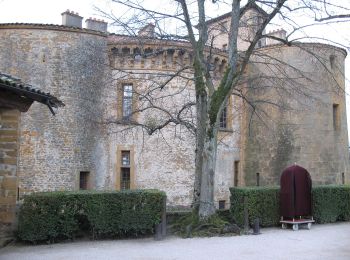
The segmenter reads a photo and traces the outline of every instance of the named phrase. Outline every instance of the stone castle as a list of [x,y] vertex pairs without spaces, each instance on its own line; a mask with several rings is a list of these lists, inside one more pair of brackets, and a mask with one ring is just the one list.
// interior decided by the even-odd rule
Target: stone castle
[[[18,23],[12,24],[0,24],[0,72],[15,76],[45,92],[49,92],[64,102],[65,106],[54,116],[40,104],[34,104],[26,114],[0,107],[0,186],[0,222],[10,224],[14,215],[13,205],[26,194],[39,191],[92,189],[105,189],[110,190],[156,188],[166,192],[169,207],[179,208],[191,206],[194,175],[194,149],[195,145],[193,133],[175,120],[174,114],[183,122],[193,122],[192,109],[181,109],[195,99],[191,74],[192,57],[190,44],[186,41],[166,40],[157,38],[152,24],[147,25],[135,36],[112,34],[107,33],[107,22],[90,18],[86,20],[86,28],[82,28],[82,18],[76,13],[67,11],[62,14],[63,25],[33,24]],[[232,95],[222,116],[220,127],[215,188],[215,200],[219,208],[229,208],[229,186],[278,185],[281,172],[287,166],[296,163],[308,169],[315,184],[338,184],[350,182],[347,125],[346,119],[344,62],[346,51],[338,47],[316,43],[296,43],[290,46],[284,45],[273,39],[260,39],[242,84],[242,90],[255,106],[249,106],[236,95]],[[214,46],[210,59],[215,77],[219,80],[227,63],[228,26],[229,14],[207,21]],[[251,7],[242,17],[239,44],[240,51],[244,52],[264,13],[260,8]],[[151,127],[170,119],[176,122],[159,131]],[[287,36],[284,30],[278,30],[267,34],[283,39]],[[180,76],[168,77],[187,67]],[[156,107],[168,108],[168,113]],[[148,106],[150,102],[154,102],[152,109]],[[138,122],[144,127],[136,127]]]

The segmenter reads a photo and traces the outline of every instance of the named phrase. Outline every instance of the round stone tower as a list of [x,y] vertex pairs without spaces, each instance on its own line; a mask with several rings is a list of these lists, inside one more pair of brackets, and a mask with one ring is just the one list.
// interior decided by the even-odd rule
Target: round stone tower
[[340,48],[324,44],[310,43],[299,43],[292,46],[273,45],[257,49],[250,67],[247,86],[247,93],[256,110],[254,111],[248,106],[244,124],[243,147],[242,152],[244,176],[241,184],[250,185],[256,185],[258,177],[261,185],[277,185],[283,169],[295,163],[304,167],[309,171],[315,184],[339,184],[350,181],[349,168],[347,122],[346,117],[344,63],[346,51]]
[[[104,153],[106,144],[103,137],[104,130],[100,123],[103,117],[108,94],[106,90],[106,76],[108,72],[107,43],[107,34],[100,31],[80,28],[82,18],[75,13],[67,11],[63,15],[64,25],[20,24],[0,24],[0,71],[21,79],[25,82],[34,86],[42,91],[51,93],[64,102],[65,107],[60,109],[54,117],[47,108],[39,104],[34,103],[27,113],[22,113],[20,117],[19,136],[19,147],[17,163],[18,187],[18,193],[20,197],[27,192],[55,190],[70,190],[79,189],[79,178],[85,178],[85,186],[93,185],[98,188],[104,186],[107,168],[107,159]],[[102,21],[91,20],[91,24]]]

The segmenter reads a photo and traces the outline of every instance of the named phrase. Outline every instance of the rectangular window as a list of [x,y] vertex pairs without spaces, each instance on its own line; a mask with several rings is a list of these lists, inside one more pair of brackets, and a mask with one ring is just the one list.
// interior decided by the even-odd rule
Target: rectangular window
[[339,104],[333,104],[333,129],[335,130],[339,130],[340,126],[340,122],[339,109]]
[[121,190],[125,190],[130,189],[130,151],[121,151],[121,160],[120,179],[120,188]]
[[237,187],[238,185],[239,168],[239,161],[235,161],[234,164],[234,187]]
[[131,119],[132,113],[132,108],[133,90],[133,86],[130,84],[126,84],[128,85],[123,85],[123,94],[122,107],[123,119],[127,119],[127,120]]
[[225,22],[221,22],[219,25],[219,28],[220,32],[224,33],[228,33],[228,24],[225,20]]
[[122,162],[121,160],[122,166],[126,166],[130,167],[130,151],[123,151],[121,152]]
[[121,190],[126,190],[130,189],[130,168],[122,168],[121,171],[121,185],[120,183]]
[[79,189],[82,190],[86,190],[88,189],[89,173],[90,172],[80,172],[79,179]]
[[257,43],[257,47],[260,48],[262,47],[262,43],[260,39]]
[[222,128],[226,129],[227,127],[227,106],[225,106],[222,111],[220,118],[220,128]]
[[220,200],[219,203],[219,209],[225,209],[225,205],[226,201],[224,200]]

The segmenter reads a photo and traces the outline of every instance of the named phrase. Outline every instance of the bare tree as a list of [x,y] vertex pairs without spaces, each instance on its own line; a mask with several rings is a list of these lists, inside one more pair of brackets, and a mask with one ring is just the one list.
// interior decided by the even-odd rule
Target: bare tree
[[[147,88],[138,91],[139,103],[138,107],[134,109],[133,113],[146,113],[154,110],[158,115],[143,122],[118,120],[112,123],[127,124],[124,130],[136,127],[140,127],[151,135],[171,125],[182,126],[195,136],[196,144],[194,196],[194,207],[201,220],[206,220],[215,213],[214,198],[214,177],[215,173],[220,117],[231,95],[238,97],[251,109],[252,113],[262,117],[264,111],[259,109],[259,103],[265,103],[276,106],[280,105],[266,97],[262,100],[252,100],[248,92],[244,88],[244,82],[251,80],[272,80],[258,75],[257,79],[247,78],[246,71],[249,64],[264,62],[267,67],[284,68],[278,71],[279,77],[274,77],[273,81],[278,82],[279,90],[284,92],[301,90],[299,78],[307,79],[307,75],[298,69],[275,59],[264,52],[259,52],[258,48],[262,41],[271,40],[287,46],[298,45],[298,41],[305,39],[317,40],[306,33],[306,29],[323,24],[347,22],[350,18],[350,7],[339,1],[313,0],[276,0],[272,1],[258,0],[250,0],[244,3],[238,0],[213,0],[208,3],[204,0],[191,1],[183,0],[172,1],[168,4],[170,11],[156,10],[146,6],[146,2],[138,1],[112,0],[124,11],[123,15],[98,10],[105,16],[113,20],[114,25],[118,27],[123,33],[136,36],[139,29],[152,22],[155,29],[155,39],[166,39],[183,40],[176,49],[160,50],[161,54],[165,52],[182,52],[186,50],[190,52],[192,65],[178,67],[174,73],[160,73],[149,75]],[[230,22],[227,32],[229,36],[228,44],[224,54],[215,48],[215,39],[208,24],[209,17],[207,13],[210,6],[222,6],[230,10],[227,16]],[[241,19],[249,8],[255,8],[259,10],[256,21],[248,24],[252,29],[248,31],[245,42],[246,46],[243,52],[239,47],[239,36],[242,27],[246,26]],[[284,38],[271,34],[266,34],[266,26],[289,25],[289,33]],[[219,76],[215,73],[214,56],[219,54],[227,56],[227,62],[223,67]],[[178,91],[172,92],[165,88],[175,78],[181,78],[183,84]],[[135,78],[140,76],[118,67],[119,71],[117,75],[119,80],[131,76]],[[163,105],[170,102],[172,95],[183,95],[181,104],[175,104],[170,108]],[[134,53],[150,59],[155,55],[160,54],[156,52],[148,53],[144,50],[139,53]],[[141,36],[135,40],[142,50],[144,43]],[[166,30],[164,25],[171,22],[177,25],[177,28],[169,26],[170,32]],[[286,73],[286,67],[297,75],[294,79]],[[187,89],[193,85],[195,95],[191,97]],[[302,21],[294,19],[301,13],[304,17]],[[304,90],[303,95],[312,95]]]

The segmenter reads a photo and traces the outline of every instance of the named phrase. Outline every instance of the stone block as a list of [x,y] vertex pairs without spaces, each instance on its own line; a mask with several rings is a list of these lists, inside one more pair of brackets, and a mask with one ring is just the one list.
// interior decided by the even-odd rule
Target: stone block
[[17,177],[7,176],[6,178],[5,176],[2,182],[2,188],[6,190],[16,190],[17,188]]
[[16,122],[11,122],[5,121],[0,119],[1,125],[2,125],[2,129],[17,129],[18,127],[18,123]]
[[1,116],[13,116],[17,117],[19,114],[19,113],[17,110],[13,109],[4,109],[2,110],[1,111]]
[[4,205],[8,206],[11,205],[15,205],[16,203],[16,197],[14,196],[10,196],[6,197],[0,197],[0,205]]
[[0,143],[9,142],[17,142],[17,136],[2,136],[1,134],[0,139]]
[[2,115],[1,120],[7,122],[17,122],[18,120],[18,116],[8,115]]
[[0,149],[9,150],[17,150],[17,144],[15,143],[0,143]]
[[16,215],[14,211],[1,211],[0,214],[0,222],[2,223],[6,223],[4,224],[8,223],[9,224],[14,222],[15,220]]
[[15,138],[18,134],[17,130],[10,130],[0,129],[0,135],[3,136],[15,136]]
[[16,165],[17,163],[17,158],[0,158],[0,164]]
[[13,157],[11,158],[16,157],[17,157],[17,151],[12,151],[14,150],[10,151],[6,151],[4,152],[6,157]]

